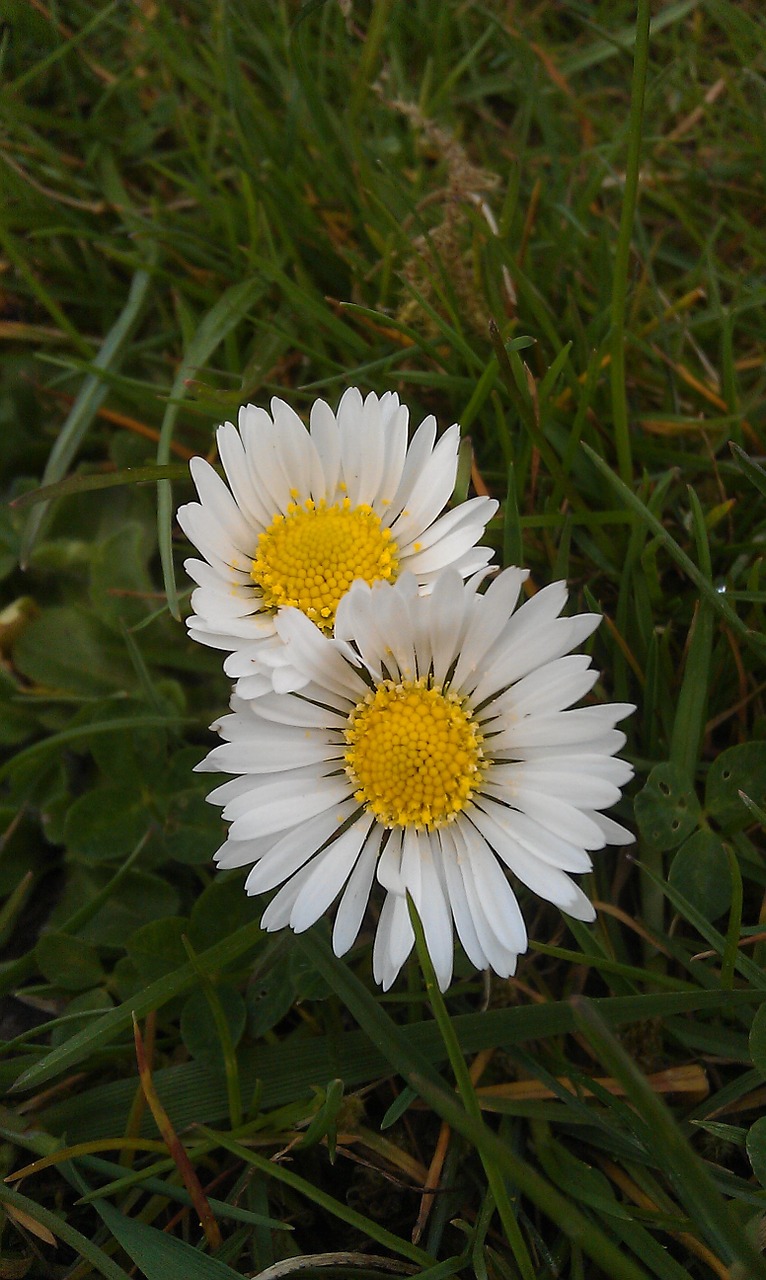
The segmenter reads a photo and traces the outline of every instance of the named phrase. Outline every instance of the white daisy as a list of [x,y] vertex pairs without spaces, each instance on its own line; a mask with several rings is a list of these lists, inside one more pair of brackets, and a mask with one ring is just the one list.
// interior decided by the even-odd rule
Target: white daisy
[[429,593],[440,570],[453,565],[464,579],[488,564],[492,551],[475,545],[498,506],[495,500],[478,496],[442,514],[455,486],[460,428],[454,424],[437,441],[435,417],[426,417],[408,445],[408,411],[394,394],[362,396],[355,387],[345,391],[335,415],[322,399],[312,405],[308,432],[294,411],[280,399],[272,399],[272,415],[250,404],[240,410],[238,429],[228,422],[217,430],[218,447],[229,488],[204,458],[196,457],[189,464],[200,500],[179,508],[178,523],[205,558],[186,560],[186,570],[198,585],[191,598],[194,613],[187,625],[194,640],[230,652],[223,669],[238,681],[235,691],[245,698],[299,687],[297,673],[287,664],[274,619],[280,606],[295,606],[325,632],[331,633],[338,604],[354,580],[393,582],[405,569],[414,574],[421,592]]
[[295,609],[281,611],[276,627],[305,683],[300,693],[266,695],[254,701],[232,700],[233,711],[214,726],[225,740],[197,768],[236,775],[208,795],[232,826],[215,860],[222,869],[254,864],[245,884],[249,894],[280,888],[263,915],[263,928],[305,930],[340,896],[332,937],[336,955],[345,953],[357,937],[374,879],[386,890],[373,949],[373,974],[386,990],[391,986],[414,943],[405,895],[409,890],[423,922],[427,943],[442,990],[452,980],[453,926],[473,964],[509,976],[528,939],[513,885],[518,881],[574,918],[592,920],[595,910],[569,874],[589,871],[591,850],[633,840],[626,830],[600,812],[616,802],[633,769],[615,756],[626,740],[614,725],[635,708],[623,703],[570,708],[590,691],[598,676],[587,655],[569,653],[597,627],[599,615],[559,616],[567,598],[565,583],[553,583],[514,609],[526,572],[510,567],[480,596],[477,575],[465,584],[454,569],[441,575],[429,596],[419,595],[414,577],[404,574],[395,585],[355,583],[337,608],[335,638],[328,638]]

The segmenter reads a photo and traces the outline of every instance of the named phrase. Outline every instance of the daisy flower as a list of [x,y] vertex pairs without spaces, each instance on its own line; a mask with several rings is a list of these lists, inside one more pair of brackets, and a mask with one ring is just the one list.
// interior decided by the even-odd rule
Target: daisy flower
[[286,691],[297,687],[298,674],[287,664],[275,619],[281,606],[296,607],[325,633],[331,634],[339,603],[354,580],[394,582],[404,570],[413,574],[421,591],[428,594],[439,572],[453,565],[464,579],[488,564],[492,550],[476,546],[498,505],[495,500],[478,496],[441,515],[455,486],[460,430],[455,423],[437,441],[435,417],[426,417],[408,443],[408,410],[393,393],[363,397],[355,387],[344,392],[336,415],[322,399],[312,405],[309,431],[290,407],[275,397],[271,414],[250,404],[240,410],[238,429],[228,422],[219,427],[216,440],[229,487],[203,458],[195,457],[190,465],[200,501],[181,506],[176,516],[182,529],[205,558],[186,560],[185,569],[198,585],[191,598],[194,614],[186,623],[195,641],[231,652],[223,667],[242,697],[254,697],[272,689]]
[[528,944],[515,889],[518,882],[576,919],[593,920],[594,908],[570,875],[591,869],[589,851],[633,840],[628,832],[600,811],[614,804],[632,773],[631,765],[615,757],[626,737],[613,726],[635,709],[624,703],[573,708],[598,679],[587,655],[570,653],[596,628],[599,615],[560,616],[567,597],[565,583],[554,583],[515,608],[526,571],[510,567],[478,595],[479,573],[465,584],[455,569],[441,574],[429,596],[421,596],[414,576],[404,573],[394,585],[356,582],[337,607],[335,637],[327,637],[296,609],[282,610],[275,625],[305,683],[299,693],[232,701],[232,712],[215,725],[223,739],[197,768],[236,775],[208,795],[231,825],[216,860],[221,869],[252,865],[244,887],[251,895],[280,887],[263,914],[263,928],[305,930],[339,898],[333,932],[334,951],[341,956],[355,942],[375,879],[385,892],[372,951],[374,978],[388,990],[414,944],[405,894],[414,899],[441,989],[450,984],[453,962],[453,925],[471,963],[508,977]]

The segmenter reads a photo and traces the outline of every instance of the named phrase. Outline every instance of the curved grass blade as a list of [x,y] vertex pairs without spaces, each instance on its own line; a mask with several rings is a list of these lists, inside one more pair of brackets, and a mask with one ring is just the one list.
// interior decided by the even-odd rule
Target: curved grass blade
[[[49,456],[43,475],[43,486],[60,480],[70,465],[109,391],[109,384],[95,372],[86,377]],[[92,363],[95,370],[116,369],[119,365],[126,347],[142,316],[152,278],[151,268],[157,257],[157,246],[151,245],[152,262],[134,275],[124,309],[108,334]],[[45,516],[46,506],[42,506],[30,516],[22,538],[20,557],[22,568],[26,565],[32,548]]]
[[671,1113],[645,1079],[630,1057],[605,1025],[590,1001],[583,997],[574,997],[572,1001],[577,1025],[602,1062],[623,1084],[626,1092],[644,1123],[651,1127],[653,1147],[663,1166],[671,1175],[674,1187],[714,1249],[724,1253],[730,1263],[736,1261],[745,1265],[752,1280],[766,1280],[766,1263],[755,1251],[716,1187],[706,1167],[686,1141]]
[[87,492],[166,479],[170,480],[185,479],[188,475],[188,467],[183,464],[176,463],[159,466],[132,467],[108,473],[76,474],[51,484],[45,485],[20,495],[9,503],[10,508],[22,510],[40,503],[47,503],[55,499],[77,495]]
[[9,1211],[16,1210],[36,1221],[49,1230],[53,1236],[69,1245],[81,1256],[86,1259],[107,1280],[129,1280],[128,1274],[120,1267],[101,1249],[76,1230],[68,1225],[59,1215],[45,1208],[34,1201],[9,1188],[0,1181],[0,1204],[6,1206]]

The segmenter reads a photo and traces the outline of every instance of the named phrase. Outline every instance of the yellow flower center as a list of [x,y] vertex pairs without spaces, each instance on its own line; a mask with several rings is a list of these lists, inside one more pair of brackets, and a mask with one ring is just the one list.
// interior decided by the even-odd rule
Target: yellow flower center
[[394,582],[398,572],[397,546],[388,528],[383,528],[379,517],[366,503],[353,507],[345,497],[341,502],[329,506],[324,502],[316,504],[310,499],[301,504],[292,501],[285,515],[279,514],[259,537],[257,551],[251,567],[251,577],[261,589],[265,605],[274,609],[283,606],[297,607],[326,632],[332,631],[337,606],[356,578],[371,583],[383,579]]
[[453,820],[468,804],[481,782],[483,770],[482,738],[471,712],[456,695],[421,680],[398,683],[383,681],[352,710],[345,736],[347,747],[345,754],[346,772],[355,788],[355,798],[386,827],[414,825],[418,829],[432,830]]

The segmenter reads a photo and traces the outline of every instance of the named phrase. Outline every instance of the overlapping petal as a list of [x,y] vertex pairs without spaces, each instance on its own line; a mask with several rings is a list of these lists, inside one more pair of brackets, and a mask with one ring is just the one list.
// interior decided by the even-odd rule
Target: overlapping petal
[[[234,696],[231,712],[217,726],[224,740],[199,767],[229,771],[235,777],[209,795],[231,823],[228,840],[216,856],[221,867],[254,865],[245,886],[251,894],[279,888],[263,917],[263,927],[305,929],[338,901],[332,944],[341,955],[355,943],[375,881],[384,894],[373,945],[373,975],[387,990],[414,946],[406,895],[417,907],[440,986],[451,982],[455,931],[470,961],[509,977],[528,941],[517,894],[522,887],[581,921],[593,919],[593,906],[573,878],[591,869],[591,851],[630,840],[629,833],[601,811],[617,802],[633,768],[617,756],[626,739],[614,726],[634,709],[628,703],[573,705],[589,694],[596,678],[587,655],[568,652],[596,625],[594,615],[562,617],[566,594],[560,583],[517,605],[525,574],[514,568],[501,573],[483,596],[453,568],[438,578],[431,596],[420,594],[416,580],[405,573],[395,585],[354,583],[341,604],[335,638],[327,637],[294,608],[281,611],[277,630],[304,687],[247,703]],[[374,808],[351,763],[359,723],[372,703],[384,714],[399,695],[426,717],[436,691],[447,713],[455,710],[476,732],[476,766],[467,792],[452,811],[428,811],[422,820],[393,818]],[[471,736],[462,735],[458,748],[464,755]]]
[[[271,415],[252,404],[241,408],[237,427],[227,422],[218,429],[218,449],[227,484],[203,458],[193,458],[190,469],[200,499],[178,508],[178,523],[204,559],[188,559],[186,569],[197,585],[187,626],[194,640],[229,653],[225,668],[243,697],[256,697],[271,689],[283,692],[300,688],[305,681],[284,651],[274,618],[284,600],[273,592],[254,562],[275,522],[309,516],[313,521],[345,505],[352,512],[369,511],[373,528],[380,531],[380,549],[391,548],[394,567],[379,570],[385,576],[412,571],[420,591],[429,593],[443,568],[455,566],[463,579],[487,566],[492,552],[478,544],[498,504],[487,497],[474,498],[445,513],[456,480],[460,428],[452,426],[437,439],[436,419],[426,417],[408,445],[408,412],[394,393],[363,398],[355,387],[345,391],[335,414],[323,400],[312,405],[308,430],[291,407],[277,397],[272,400]],[[321,594],[316,575],[327,574],[327,591],[334,593],[335,569],[320,558],[307,571],[312,591]],[[322,625],[332,626],[316,606],[289,598]],[[377,571],[373,568],[362,573],[372,582]]]

